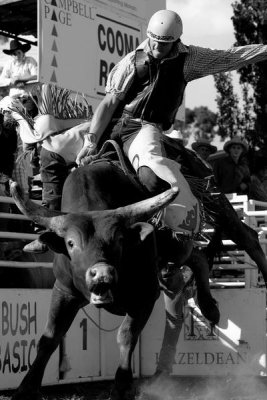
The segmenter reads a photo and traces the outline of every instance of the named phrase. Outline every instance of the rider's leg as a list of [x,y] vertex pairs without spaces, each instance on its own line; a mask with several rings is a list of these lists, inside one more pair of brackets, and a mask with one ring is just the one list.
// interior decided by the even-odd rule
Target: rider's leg
[[61,210],[61,202],[63,186],[66,179],[68,175],[68,167],[63,157],[56,153],[49,151],[44,148],[42,148],[40,155],[41,166],[40,170],[41,180],[43,185],[42,200],[42,204],[46,207],[50,209],[57,210]]
[[146,166],[143,166],[138,169],[138,177],[140,181],[152,195],[156,195],[170,188],[170,185],[165,181],[159,178],[150,168]]
[[[42,184],[43,185],[42,192],[42,205],[50,209],[57,210],[61,210],[61,205],[62,191],[64,183],[68,175],[68,167],[65,161],[61,156],[56,153],[47,150],[42,147],[40,154],[40,172]],[[23,247],[25,252],[42,253],[48,250],[47,246],[41,242],[37,239]],[[41,227],[37,226],[35,230],[37,233],[41,231]]]
[[[124,151],[128,157],[136,172],[142,175],[143,183],[149,189],[151,186],[154,194],[156,190],[164,190],[168,185],[179,188],[179,193],[172,203],[166,209],[164,215],[164,220],[165,224],[175,231],[185,233],[191,236],[191,234],[198,231],[200,222],[199,217],[199,205],[198,201],[192,193],[186,180],[180,171],[180,165],[175,161],[165,157],[164,148],[161,140],[163,133],[159,124],[151,124],[145,123],[140,126],[139,131],[131,136],[128,140],[124,142]],[[140,167],[148,167],[153,171],[157,178],[151,183],[151,174],[143,173]],[[159,188],[154,188],[159,184]],[[162,182],[165,182],[164,186]]]

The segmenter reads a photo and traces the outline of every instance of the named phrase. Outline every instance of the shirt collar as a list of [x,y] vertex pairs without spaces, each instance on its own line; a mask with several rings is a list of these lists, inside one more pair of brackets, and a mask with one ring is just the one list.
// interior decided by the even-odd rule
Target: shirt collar
[[[188,53],[188,48],[180,41],[176,43],[168,57],[169,58],[177,57],[179,53]],[[147,37],[137,48],[137,50],[142,50],[146,53],[150,53],[149,40]]]

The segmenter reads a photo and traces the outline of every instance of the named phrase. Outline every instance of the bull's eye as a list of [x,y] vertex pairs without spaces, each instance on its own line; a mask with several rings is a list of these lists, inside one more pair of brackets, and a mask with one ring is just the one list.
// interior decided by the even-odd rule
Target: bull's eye
[[72,249],[74,246],[74,241],[71,239],[70,238],[67,242],[68,247]]

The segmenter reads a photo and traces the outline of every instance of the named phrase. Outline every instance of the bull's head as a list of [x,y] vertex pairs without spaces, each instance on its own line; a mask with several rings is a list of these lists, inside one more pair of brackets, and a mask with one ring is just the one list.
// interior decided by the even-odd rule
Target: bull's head
[[146,221],[162,208],[171,202],[177,195],[177,189],[171,189],[155,197],[130,205],[112,210],[94,211],[89,211],[81,213],[67,213],[51,210],[41,206],[28,199],[24,199],[21,191],[16,182],[12,182],[10,186],[12,195],[20,211],[36,223],[46,228],[46,232],[40,236],[40,239],[56,252],[65,254],[70,259],[70,273],[72,284],[89,301],[99,306],[113,301],[112,291],[117,281],[117,273],[120,265],[124,243],[126,237],[133,243],[144,239],[154,230],[150,224],[140,221]]

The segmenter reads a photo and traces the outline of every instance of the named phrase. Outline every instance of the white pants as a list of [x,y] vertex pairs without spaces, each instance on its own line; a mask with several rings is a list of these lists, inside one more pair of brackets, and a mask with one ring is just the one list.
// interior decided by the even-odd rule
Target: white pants
[[173,202],[166,208],[163,219],[164,223],[176,232],[184,233],[191,235],[198,232],[200,227],[200,218],[199,205],[198,201],[192,193],[188,184],[184,177],[180,171],[180,164],[163,156],[161,138],[163,134],[160,124],[143,123],[140,131],[124,144],[124,150],[136,172],[142,166],[150,167],[157,176],[168,183],[173,187],[179,188],[179,193]]

